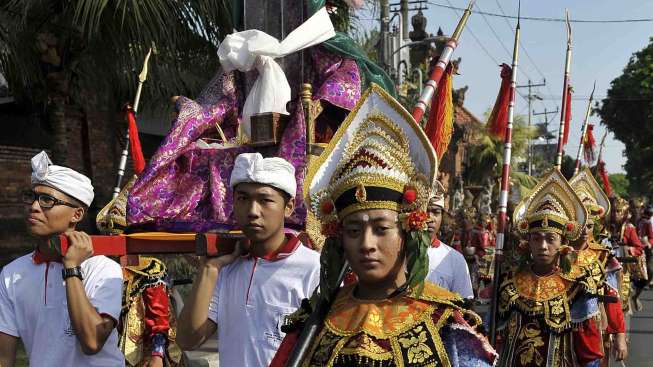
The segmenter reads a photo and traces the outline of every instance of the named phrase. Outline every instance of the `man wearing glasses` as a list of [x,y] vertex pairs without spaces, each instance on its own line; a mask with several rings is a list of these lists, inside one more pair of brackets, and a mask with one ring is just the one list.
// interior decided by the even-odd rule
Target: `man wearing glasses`
[[[14,366],[19,337],[25,346],[31,366],[124,366],[124,358],[118,347],[118,337],[115,328],[121,307],[122,272],[118,264],[103,256],[94,256],[90,238],[86,233],[76,231],[76,226],[83,218],[94,196],[93,189],[89,178],[69,168],[53,165],[46,153],[42,152],[32,158],[32,189],[24,193],[23,200],[28,208],[26,221],[29,231],[37,243],[34,252],[17,259],[4,267],[0,273],[0,367]],[[48,246],[47,238],[64,233],[69,238],[70,246],[65,256],[61,256]]]

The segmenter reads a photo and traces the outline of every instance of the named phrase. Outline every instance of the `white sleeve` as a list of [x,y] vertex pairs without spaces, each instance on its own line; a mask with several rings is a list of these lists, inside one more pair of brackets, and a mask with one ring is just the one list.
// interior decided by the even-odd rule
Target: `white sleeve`
[[0,332],[16,337],[19,337],[13,301],[10,297],[7,287],[11,280],[11,275],[7,274],[3,271],[0,274]]
[[466,262],[464,258],[461,254],[454,250],[451,254],[455,254],[455,265],[454,269],[455,273],[453,283],[453,291],[459,293],[463,298],[468,299],[474,298],[474,296],[468,267]]
[[219,295],[223,276],[223,272],[221,268],[218,278],[217,282],[214,288],[213,293],[209,304],[208,315],[208,319],[212,320],[217,326],[218,322],[218,305]]
[[90,268],[92,272],[92,276],[88,278],[88,284],[85,284],[85,289],[90,301],[100,315],[107,315],[118,321],[120,316],[122,304],[122,297],[123,277],[122,270],[119,264],[112,260],[105,258],[93,263]]
[[315,290],[319,285],[320,277],[320,268],[319,261],[316,266],[312,269],[308,284],[309,284],[308,291],[306,295],[306,298],[311,298],[311,296]]

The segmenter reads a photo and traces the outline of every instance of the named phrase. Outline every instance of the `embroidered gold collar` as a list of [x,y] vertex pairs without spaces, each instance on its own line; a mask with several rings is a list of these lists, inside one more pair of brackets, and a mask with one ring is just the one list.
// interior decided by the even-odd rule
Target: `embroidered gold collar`
[[462,300],[458,295],[426,281],[422,294],[416,297],[414,293],[390,299],[376,301],[360,300],[353,296],[355,285],[348,286],[341,290],[333,305],[325,323],[326,327],[335,334],[344,336],[353,335],[363,332],[374,337],[383,339],[398,335],[410,329],[420,322],[430,317],[438,304],[459,309],[453,302],[458,302]]
[[[520,296],[531,300],[543,302],[560,296],[567,293],[573,284],[573,281],[562,276],[561,272],[557,272],[548,276],[541,277],[529,270],[519,272],[515,274],[514,281],[515,286]],[[572,273],[575,274],[580,271],[576,268],[572,267]]]

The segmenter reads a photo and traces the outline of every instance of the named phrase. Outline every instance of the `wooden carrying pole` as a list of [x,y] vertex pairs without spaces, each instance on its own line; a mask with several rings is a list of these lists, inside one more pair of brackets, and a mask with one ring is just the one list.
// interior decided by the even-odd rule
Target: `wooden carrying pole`
[[519,50],[520,30],[520,3],[519,5],[517,25],[515,31],[512,61],[512,65],[510,91],[510,100],[507,119],[506,133],[504,140],[503,165],[502,170],[501,188],[498,206],[498,225],[496,239],[496,243],[494,267],[494,273],[490,314],[490,340],[493,346],[496,345],[496,330],[498,307],[498,302],[501,268],[501,263],[503,259],[503,251],[508,224],[507,208],[510,185],[510,169],[512,149],[512,130],[514,119],[515,97]]
[[[203,256],[216,256],[233,252],[236,242],[243,238],[242,233],[227,233],[223,234],[213,233],[177,233],[147,232],[124,235],[109,236],[99,235],[92,235],[93,255],[120,256],[145,254],[182,253],[191,253]],[[48,245],[64,257],[69,246],[68,236],[63,234],[50,238]]]

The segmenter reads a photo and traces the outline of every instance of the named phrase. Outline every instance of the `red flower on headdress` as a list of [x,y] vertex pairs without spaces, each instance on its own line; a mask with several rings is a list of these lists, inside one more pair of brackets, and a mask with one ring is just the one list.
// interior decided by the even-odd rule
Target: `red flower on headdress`
[[323,202],[322,202],[320,207],[320,211],[321,209],[322,213],[327,214],[327,215],[332,213],[334,209],[334,205],[332,201],[331,200],[327,200]]
[[339,221],[335,220],[322,224],[321,231],[322,235],[326,237],[334,237],[338,236],[341,232],[341,226]]
[[416,201],[417,197],[417,193],[415,189],[413,188],[409,188],[405,190],[403,196],[404,201],[410,204],[414,203]]
[[567,223],[565,228],[566,228],[567,233],[568,232],[572,232],[576,228],[574,223]]
[[598,215],[600,216],[604,214],[605,209],[603,207],[599,207],[597,211]]
[[527,230],[528,228],[528,222],[524,221],[522,221],[519,226],[520,226],[521,231],[522,230]]
[[409,231],[418,230],[424,230],[428,229],[427,223],[430,217],[428,213],[420,210],[416,210],[405,215],[403,222],[403,226],[405,230]]

